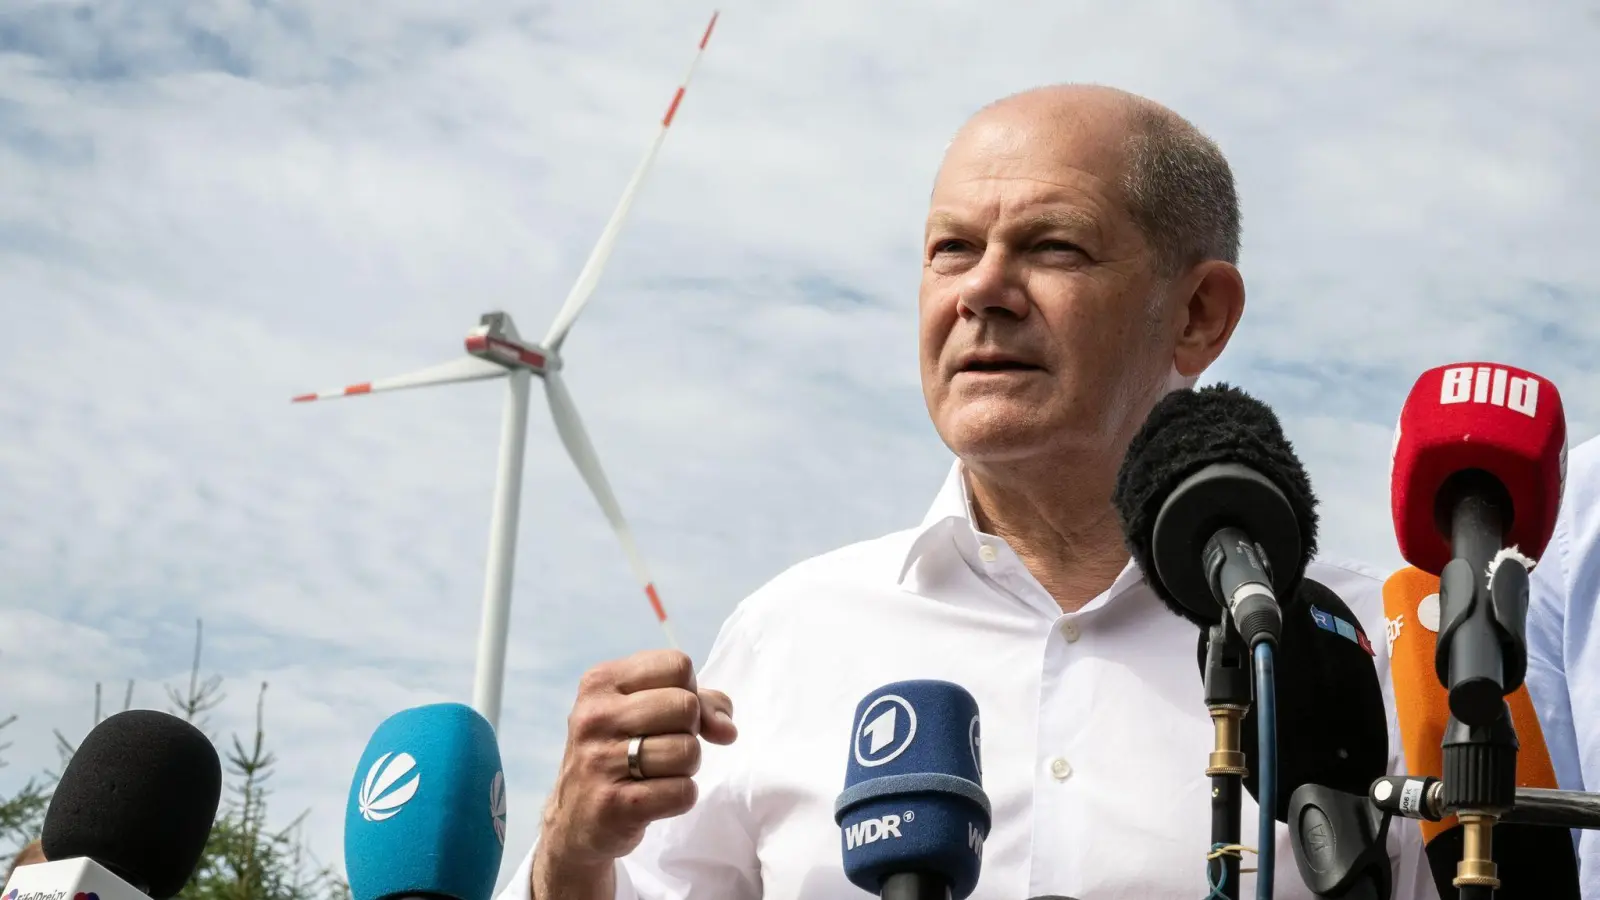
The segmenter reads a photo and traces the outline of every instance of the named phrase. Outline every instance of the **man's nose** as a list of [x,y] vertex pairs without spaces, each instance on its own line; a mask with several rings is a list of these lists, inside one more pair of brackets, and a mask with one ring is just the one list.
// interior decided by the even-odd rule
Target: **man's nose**
[[1027,315],[1030,305],[1020,283],[1011,276],[1003,253],[997,248],[991,247],[979,264],[968,272],[958,286],[958,312],[963,319],[1002,317],[1020,319]]

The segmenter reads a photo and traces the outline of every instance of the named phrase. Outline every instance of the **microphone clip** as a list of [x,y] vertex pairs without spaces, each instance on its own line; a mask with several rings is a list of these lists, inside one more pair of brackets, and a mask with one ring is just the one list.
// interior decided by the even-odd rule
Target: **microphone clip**
[[1253,700],[1251,659],[1242,637],[1233,624],[1231,616],[1225,616],[1220,623],[1210,626],[1207,635],[1204,672],[1205,703],[1212,717],[1215,729],[1215,740],[1206,774],[1243,777],[1248,774],[1242,747],[1241,726]]
[[1516,551],[1503,547],[1504,519],[1501,505],[1476,493],[1467,493],[1454,505],[1451,520],[1455,557],[1439,574],[1440,625],[1435,655],[1436,676],[1448,692],[1450,712],[1463,723],[1477,728],[1490,727],[1504,712],[1504,698],[1523,685],[1527,667],[1526,619],[1529,600],[1529,562]]
[[1342,791],[1309,782],[1298,788],[1290,798],[1288,822],[1291,832],[1293,854],[1304,883],[1317,897],[1350,900],[1386,900],[1392,892],[1392,869],[1387,850],[1387,833],[1392,814],[1363,796]]

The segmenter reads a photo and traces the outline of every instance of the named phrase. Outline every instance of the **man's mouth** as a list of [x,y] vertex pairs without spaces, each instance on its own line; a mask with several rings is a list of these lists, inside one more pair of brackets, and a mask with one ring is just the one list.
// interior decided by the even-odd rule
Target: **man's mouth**
[[959,372],[986,373],[1041,371],[1041,367],[1020,361],[1009,359],[975,359],[964,362],[959,368]]

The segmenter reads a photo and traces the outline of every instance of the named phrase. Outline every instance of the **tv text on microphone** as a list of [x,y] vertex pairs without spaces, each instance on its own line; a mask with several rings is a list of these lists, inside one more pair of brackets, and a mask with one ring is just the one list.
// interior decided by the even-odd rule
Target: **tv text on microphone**
[[[1453,815],[1459,823],[1460,856],[1451,882],[1465,899],[1491,897],[1503,885],[1495,858],[1493,833],[1497,821],[1594,827],[1600,806],[1591,795],[1551,791],[1530,795],[1518,788],[1519,764],[1519,728],[1543,752],[1531,709],[1515,714],[1528,659],[1524,634],[1528,597],[1528,571],[1544,552],[1553,532],[1565,475],[1566,429],[1560,394],[1548,379],[1505,364],[1466,362],[1429,369],[1414,384],[1397,423],[1391,486],[1394,527],[1402,556],[1420,572],[1437,577],[1437,632],[1431,675],[1444,692],[1445,722],[1440,730],[1425,697],[1416,700],[1428,676],[1417,663],[1396,671],[1396,690],[1412,765],[1429,766],[1430,726],[1438,736],[1440,776],[1382,778],[1371,786],[1371,800],[1384,811],[1434,821]],[[1404,650],[1425,612],[1425,595],[1412,610],[1400,584],[1386,594],[1397,649]],[[1561,816],[1539,812],[1560,805]],[[1515,813],[1524,797],[1532,801]]]
[[1212,896],[1238,900],[1241,851],[1251,849],[1240,843],[1241,785],[1259,802],[1256,897],[1272,897],[1275,870],[1275,821],[1289,821],[1285,794],[1306,783],[1331,784],[1360,794],[1387,769],[1387,724],[1371,646],[1354,615],[1336,594],[1304,576],[1316,539],[1315,497],[1304,471],[1271,408],[1233,387],[1218,386],[1173,392],[1157,404],[1131,444],[1119,474],[1114,499],[1129,548],[1153,588],[1172,612],[1195,623],[1207,705],[1215,723],[1215,742],[1205,770],[1212,780],[1213,830],[1205,871]]
[[845,874],[853,884],[883,900],[963,900],[972,894],[979,881],[984,843],[991,826],[990,801],[982,789],[980,716],[977,702],[963,687],[946,681],[914,680],[889,683],[871,692],[857,704],[851,733],[845,786],[834,804]]

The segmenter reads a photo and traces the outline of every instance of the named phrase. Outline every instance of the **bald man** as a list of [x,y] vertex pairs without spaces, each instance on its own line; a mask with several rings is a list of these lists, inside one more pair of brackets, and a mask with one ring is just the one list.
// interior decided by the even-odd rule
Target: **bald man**
[[[930,419],[956,460],[921,524],[798,563],[743,600],[724,624],[698,678],[685,655],[652,650],[586,672],[569,723],[567,747],[535,844],[503,900],[755,900],[833,900],[864,895],[845,878],[832,804],[843,786],[858,700],[885,682],[942,678],[967,687],[981,706],[983,782],[994,813],[974,899],[1015,900],[1049,894],[1100,900],[1192,900],[1204,896],[1211,810],[1205,765],[1213,737],[1196,662],[1196,629],[1164,608],[1128,555],[1110,497],[1129,440],[1165,392],[1190,385],[1221,355],[1244,311],[1245,289],[1238,266],[1239,214],[1231,170],[1217,147],[1173,111],[1108,87],[1058,86],[1019,93],[982,109],[957,133],[937,173],[926,222],[918,312],[921,379]],[[1307,575],[1340,593],[1369,633],[1382,633],[1381,571],[1318,559]],[[1390,830],[1397,900],[1435,896],[1414,826]],[[1306,899],[1283,827],[1278,830],[1276,896]],[[1254,844],[1256,811],[1245,798],[1246,844]],[[1222,895],[1254,896],[1253,874]],[[1387,660],[1379,640],[1377,666],[1387,685]]]

